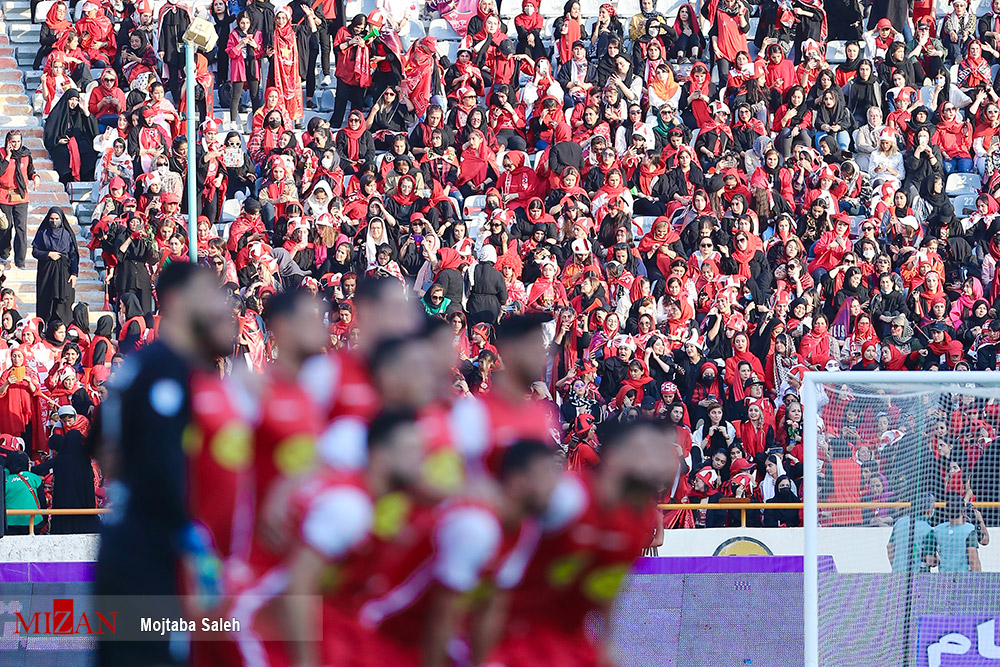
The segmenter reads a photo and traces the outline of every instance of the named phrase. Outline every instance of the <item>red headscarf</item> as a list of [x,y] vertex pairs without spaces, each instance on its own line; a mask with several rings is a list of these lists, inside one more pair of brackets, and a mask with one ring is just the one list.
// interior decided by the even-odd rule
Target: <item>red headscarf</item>
[[404,85],[418,117],[423,117],[429,105],[433,76],[433,70],[436,65],[435,57],[437,41],[435,37],[427,36],[413,43],[406,57],[404,72]]
[[351,160],[358,160],[360,152],[360,139],[367,130],[367,123],[364,115],[359,112],[352,110],[351,115],[356,115],[361,119],[357,129],[351,130],[349,123],[339,132],[346,137],[347,153],[347,158]]
[[[66,3],[62,2],[56,2],[50,8],[46,15],[45,24],[57,35],[69,30],[74,26],[66,17],[69,13]],[[58,19],[57,15],[57,11],[60,6],[66,11],[62,20]]]
[[[539,0],[523,0],[522,5],[522,13],[515,18],[514,22],[516,26],[521,28],[526,32],[530,32],[534,30],[540,30],[543,26],[543,19],[539,11]],[[523,12],[529,6],[534,7],[534,12],[530,15]]]
[[469,148],[463,151],[461,161],[460,171],[457,183],[460,186],[470,182],[477,186],[482,184],[487,177],[489,168],[493,168],[494,172],[499,174],[501,170],[496,166],[495,156],[488,146],[485,136],[479,129],[472,131],[471,136],[477,135],[483,140],[477,150]]
[[566,15],[563,19],[563,24],[567,26],[567,31],[560,34],[557,40],[557,44],[560,64],[568,63],[572,58],[572,45],[577,41],[581,39],[581,27],[579,21]]

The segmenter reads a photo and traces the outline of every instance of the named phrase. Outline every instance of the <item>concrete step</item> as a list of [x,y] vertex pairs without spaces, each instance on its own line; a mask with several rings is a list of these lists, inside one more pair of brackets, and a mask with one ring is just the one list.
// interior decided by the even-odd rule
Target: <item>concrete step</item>
[[26,21],[8,22],[8,32],[11,42],[17,44],[39,44],[40,25]]
[[34,115],[34,110],[29,104],[12,102],[5,98],[0,103],[0,116],[11,117],[19,117],[30,118],[36,121],[32,124],[38,125],[38,120]]
[[[35,56],[39,48],[37,45],[33,46],[24,45],[16,47],[16,59],[18,66],[26,68],[31,68],[34,62]],[[0,56],[7,55],[0,51]]]
[[5,5],[2,10],[3,18],[7,21],[11,23],[23,21],[31,22],[32,18],[30,6],[26,3],[20,7],[6,7],[7,3],[2,3]]
[[7,83],[20,83],[23,79],[23,73],[17,66],[13,59],[9,59],[10,61],[7,66],[0,68],[0,82]]

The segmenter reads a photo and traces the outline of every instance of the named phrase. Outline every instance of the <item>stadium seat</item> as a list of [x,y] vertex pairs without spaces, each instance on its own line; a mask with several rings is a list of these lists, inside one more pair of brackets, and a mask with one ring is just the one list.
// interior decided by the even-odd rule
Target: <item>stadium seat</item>
[[485,195],[473,195],[465,199],[463,209],[463,217],[467,220],[476,215],[482,212],[486,204],[486,199]]
[[962,194],[953,198],[952,202],[956,216],[961,217],[971,214],[971,212],[975,210],[978,195],[974,194]]
[[981,180],[978,174],[953,173],[948,176],[946,184],[946,193],[951,197],[956,197],[960,195],[977,194],[981,187]]
[[643,235],[644,234],[648,233],[652,228],[654,222],[658,216],[638,216],[633,218],[635,224],[641,227]]
[[838,64],[846,62],[846,46],[847,42],[843,40],[836,40],[828,42],[826,57],[827,62],[833,64]]
[[41,23],[45,21],[46,15],[52,6],[55,4],[56,0],[41,0],[36,6],[33,21],[36,23]]
[[431,19],[427,33],[429,36],[434,37],[439,40],[452,41],[457,41],[461,40],[461,36],[456,32],[446,20],[442,19]]
[[[588,18],[598,16],[600,5],[603,4],[600,0],[580,0],[582,16]],[[627,17],[623,17],[623,22],[626,22]]]
[[626,17],[626,21],[635,14],[640,13],[640,0],[619,0],[617,7],[617,13],[619,16]]
[[440,57],[447,57],[451,63],[455,62],[460,44],[460,42],[454,41],[442,41],[437,41],[436,48],[437,52]]
[[560,0],[542,0],[539,7],[539,13],[546,17],[557,17],[563,14],[564,3]]

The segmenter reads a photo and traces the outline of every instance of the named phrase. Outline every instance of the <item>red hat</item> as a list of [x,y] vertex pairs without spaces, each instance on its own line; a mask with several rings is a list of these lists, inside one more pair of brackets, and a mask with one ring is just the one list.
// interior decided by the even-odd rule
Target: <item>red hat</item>
[[162,193],[160,198],[162,204],[170,204],[168,203],[180,204],[180,197],[176,193],[168,192],[166,193]]
[[702,470],[695,475],[700,480],[705,484],[708,489],[713,490],[718,489],[720,481],[719,474],[713,469],[709,467]]
[[733,461],[730,467],[731,474],[736,475],[751,469],[755,466],[749,459],[740,458]]
[[933,26],[933,19],[929,16],[924,16],[917,21],[917,24],[920,25]]
[[595,420],[593,416],[589,413],[584,413],[577,416],[572,425],[572,431],[574,435],[584,434],[592,428],[593,428]]
[[877,23],[875,27],[876,29],[887,28],[892,28],[892,24],[889,18],[883,17]]
[[151,0],[140,0],[137,6],[137,12],[140,14],[148,13],[152,14],[154,10]]
[[827,179],[834,180],[837,178],[837,174],[831,166],[827,164],[820,172],[818,176],[819,179]]
[[766,75],[767,71],[767,64],[765,60],[761,59],[757,59],[754,63],[754,73],[755,79]]

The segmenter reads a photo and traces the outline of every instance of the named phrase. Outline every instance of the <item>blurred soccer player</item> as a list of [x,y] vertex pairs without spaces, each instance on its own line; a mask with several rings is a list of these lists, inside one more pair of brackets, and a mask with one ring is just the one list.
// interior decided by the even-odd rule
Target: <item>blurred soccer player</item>
[[606,630],[607,615],[624,575],[653,539],[662,518],[655,504],[655,494],[673,475],[667,450],[671,434],[663,434],[662,425],[644,421],[618,424],[601,435],[601,464],[586,477],[565,473],[542,520],[543,534],[533,555],[519,563],[511,557],[501,568],[500,585],[511,589],[505,637],[493,653],[489,664],[510,667],[580,667],[598,665],[605,656],[605,636],[587,634],[596,619],[601,630]]
[[373,631],[371,645],[359,648],[352,664],[439,667],[450,663],[447,651],[461,624],[465,609],[462,599],[483,583],[489,589],[498,566],[505,560],[517,561],[528,556],[522,550],[535,542],[523,539],[523,529],[534,525],[531,519],[546,511],[560,474],[553,461],[551,447],[539,441],[523,440],[509,444],[498,458],[496,494],[476,498],[458,497],[441,502],[430,514],[398,521],[372,552],[378,576],[370,578],[366,590],[367,599],[360,607],[360,623]]
[[[192,375],[197,371],[211,372],[216,358],[231,353],[236,331],[227,303],[208,270],[188,263],[173,263],[163,270],[156,286],[161,315],[159,339],[129,356],[112,378],[109,397],[102,406],[103,469],[118,479],[122,488],[117,497],[118,513],[105,524],[97,565],[95,594],[99,596],[119,595],[146,596],[164,605],[151,610],[153,616],[180,616],[180,608],[168,606],[177,602],[179,570],[195,587],[192,592],[213,595],[216,583],[204,575],[215,570],[211,534],[191,518],[188,508],[185,480],[187,463],[182,445],[185,431],[191,422]],[[186,661],[186,643],[169,636],[158,642],[99,642],[98,659],[100,665],[166,665]]]
[[550,404],[528,400],[529,388],[544,375],[546,364],[546,351],[542,330],[544,319],[532,315],[505,317],[497,327],[497,345],[504,368],[493,375],[493,386],[489,392],[478,397],[459,401],[454,408],[452,417],[456,446],[467,459],[471,474],[484,471],[495,473],[499,454],[511,443],[524,438],[554,443],[552,429],[558,422]]
[[[343,473],[326,467],[304,482],[296,493],[293,514],[301,518],[301,528],[289,560],[288,583],[284,599],[286,630],[289,641],[288,652],[298,665],[351,665],[371,641],[370,632],[359,624],[356,608],[372,578],[379,575],[373,544],[414,521],[406,490],[419,476],[424,443],[411,414],[406,412],[384,412],[376,416],[368,432],[366,469],[357,474]],[[338,574],[323,591],[322,644],[308,635],[307,629],[315,626],[317,619],[307,597],[315,595],[323,588],[324,573],[333,568]]]
[[303,372],[310,396],[325,417],[326,425],[319,442],[320,457],[326,464],[345,470],[356,470],[363,466],[364,442],[364,428],[381,408],[382,401],[371,374],[371,358],[381,341],[387,338],[407,337],[418,330],[419,315],[413,302],[406,300],[398,280],[391,278],[360,279],[353,300],[355,319],[364,332],[356,349],[336,350],[327,355],[310,360]]
[[322,352],[326,337],[318,302],[308,292],[280,292],[269,299],[263,314],[276,351],[276,357],[258,390],[258,420],[254,432],[254,456],[251,486],[251,507],[246,510],[253,516],[253,535],[240,564],[232,567],[229,574],[235,589],[240,591],[235,600],[233,614],[241,620],[244,631],[234,636],[246,661],[258,658],[259,642],[247,629],[261,599],[281,587],[280,567],[290,545],[290,530],[286,523],[290,495],[301,477],[315,468],[315,441],[320,429],[320,416],[299,382],[299,376],[306,359]]

